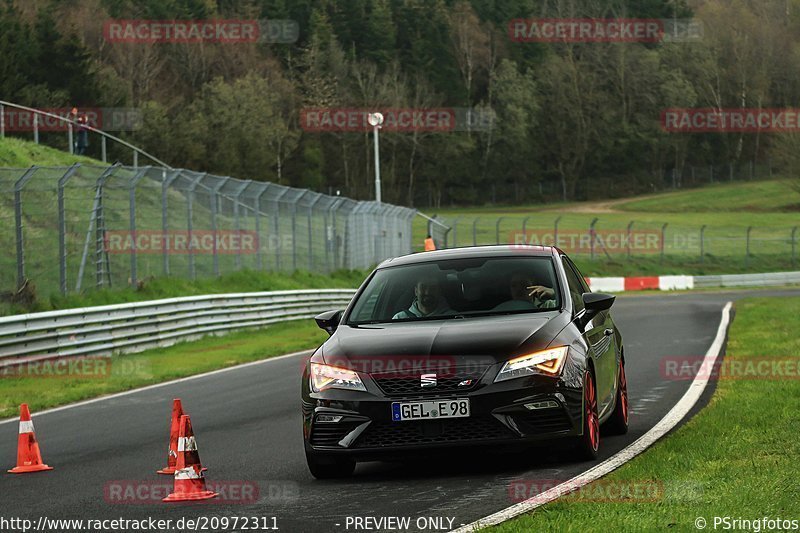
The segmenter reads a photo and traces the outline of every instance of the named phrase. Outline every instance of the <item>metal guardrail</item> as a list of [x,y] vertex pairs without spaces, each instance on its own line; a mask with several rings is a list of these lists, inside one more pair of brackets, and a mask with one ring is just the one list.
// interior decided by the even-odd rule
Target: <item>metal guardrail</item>
[[292,320],[310,318],[323,311],[346,306],[355,293],[354,289],[303,290],[226,294],[186,297],[0,317],[0,367],[19,362],[60,357],[100,355],[137,352],[152,348],[169,346],[181,341],[194,340],[204,336]]
[[93,127],[86,124],[82,125],[74,120],[41,110],[1,100],[0,101],[0,137],[5,137],[5,107],[10,107],[32,113],[34,118],[33,125],[34,143],[39,144],[38,116],[42,116],[51,118],[67,124],[69,151],[73,154],[73,138],[74,132],[83,129],[101,136],[101,160],[105,163],[107,159],[106,139],[109,139],[131,150],[133,155],[133,167],[138,169],[138,155],[140,154],[149,159],[158,165],[167,169],[171,169],[171,166],[147,152],[120,138],[99,129]]

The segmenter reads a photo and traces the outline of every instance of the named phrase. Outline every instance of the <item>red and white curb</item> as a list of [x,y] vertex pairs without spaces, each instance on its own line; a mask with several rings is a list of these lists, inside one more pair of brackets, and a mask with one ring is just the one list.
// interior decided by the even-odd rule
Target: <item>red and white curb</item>
[[597,292],[616,292],[646,290],[689,290],[694,288],[695,284],[694,276],[682,275],[666,275],[664,276],[611,277],[592,277],[586,278],[591,290]]
[[[698,373],[683,396],[667,414],[654,426],[638,439],[619,452],[588,470],[540,494],[452,531],[451,533],[468,533],[501,523],[523,514],[527,513],[610,473],[643,452],[677,425],[697,403],[711,378],[703,373]],[[703,367],[712,367],[722,351],[731,317],[732,302],[728,302],[723,309],[720,323],[715,337],[704,358]]]

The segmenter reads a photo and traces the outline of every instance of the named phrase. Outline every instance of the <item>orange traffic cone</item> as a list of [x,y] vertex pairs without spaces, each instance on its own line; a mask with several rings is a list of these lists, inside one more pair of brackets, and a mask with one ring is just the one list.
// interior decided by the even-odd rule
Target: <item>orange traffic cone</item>
[[170,436],[168,448],[168,463],[166,467],[156,472],[159,474],[174,475],[177,456],[177,446],[180,428],[180,418],[184,413],[180,399],[173,399],[173,405],[171,419]]
[[21,404],[20,409],[20,420],[18,442],[17,466],[7,472],[16,474],[52,470],[53,468],[43,463],[39,446],[35,438],[34,427],[31,418],[29,409],[27,404]]
[[204,475],[206,469],[202,467],[196,443],[189,416],[184,414],[180,418],[180,428],[177,449],[177,455],[176,468],[174,474],[174,492],[162,500],[168,502],[203,500],[217,497],[218,493],[207,490]]

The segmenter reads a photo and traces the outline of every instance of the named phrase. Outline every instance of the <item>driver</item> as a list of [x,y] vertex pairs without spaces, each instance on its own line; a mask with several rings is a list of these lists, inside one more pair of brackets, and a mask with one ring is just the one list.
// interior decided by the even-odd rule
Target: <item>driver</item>
[[533,277],[525,272],[517,271],[512,274],[509,281],[509,288],[511,299],[496,306],[494,310],[499,311],[503,311],[520,310],[542,308],[555,308],[557,303],[554,289],[536,283]]
[[393,316],[393,320],[426,317],[443,315],[451,315],[455,312],[450,309],[447,302],[443,296],[439,280],[435,275],[427,275],[416,282],[414,289],[415,298],[409,309],[400,311]]

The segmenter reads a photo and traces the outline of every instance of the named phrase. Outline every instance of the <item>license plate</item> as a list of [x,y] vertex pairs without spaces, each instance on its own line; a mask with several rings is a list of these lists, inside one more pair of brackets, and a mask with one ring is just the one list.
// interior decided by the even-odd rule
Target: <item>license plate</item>
[[392,403],[392,421],[398,421],[419,420],[470,417],[470,404],[467,398],[460,399],[436,400],[413,402],[396,402]]

